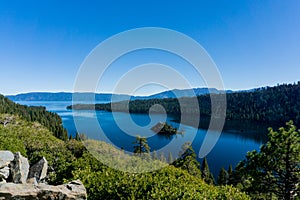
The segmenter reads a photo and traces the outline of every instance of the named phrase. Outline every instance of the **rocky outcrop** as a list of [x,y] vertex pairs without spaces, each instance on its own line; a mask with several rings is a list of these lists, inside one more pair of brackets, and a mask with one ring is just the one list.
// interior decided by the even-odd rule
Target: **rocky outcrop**
[[62,185],[54,186],[45,184],[43,181],[47,175],[48,164],[47,160],[43,157],[40,161],[33,165],[29,168],[29,164],[27,158],[23,157],[18,151],[15,155],[9,151],[0,151],[0,200],[31,200],[46,199],[69,200],[83,200],[87,199],[86,190],[82,183],[78,180],[69,182],[69,183]]
[[8,179],[10,170],[9,167],[6,166],[0,169],[0,182],[4,180]]
[[21,152],[17,152],[14,156],[14,160],[10,163],[10,167],[12,178],[13,183],[22,183],[22,184],[26,183],[29,171],[29,164],[27,158],[23,157],[20,153]]
[[12,152],[8,151],[0,151],[0,169],[4,167],[9,165],[10,163],[10,162],[14,160],[14,154]]
[[78,181],[73,181],[63,185],[54,186],[43,184],[36,185],[30,184],[20,184],[8,183],[0,184],[0,200],[37,200],[44,199],[67,200],[86,200],[86,191],[82,183]]
[[9,176],[10,172],[9,165],[14,159],[14,154],[12,152],[8,151],[0,151],[0,183],[2,182],[6,182],[6,180]]
[[34,178],[37,183],[39,183],[43,181],[46,177],[48,168],[48,164],[47,160],[43,157],[42,159],[32,166],[30,168],[28,176],[28,179],[30,179]]

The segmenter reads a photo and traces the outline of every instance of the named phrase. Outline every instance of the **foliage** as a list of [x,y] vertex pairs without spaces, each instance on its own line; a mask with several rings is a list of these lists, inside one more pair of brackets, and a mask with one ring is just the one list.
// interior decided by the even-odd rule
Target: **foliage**
[[299,185],[300,179],[300,131],[294,126],[292,121],[288,121],[285,128],[281,127],[278,131],[274,131],[271,127],[269,130],[269,141],[260,147],[260,152],[254,151],[248,153],[245,160],[243,161],[237,166],[234,179],[239,180],[239,187],[250,193],[253,197],[258,198],[264,197],[267,199],[273,196],[275,196],[281,199],[292,199],[296,196],[300,195]]
[[137,140],[133,143],[135,144],[134,147],[134,153],[139,154],[140,156],[144,153],[148,153],[150,152],[150,148],[147,143],[147,139],[143,137],[137,136],[136,139]]
[[[218,187],[206,184],[200,177],[199,163],[196,160],[195,154],[191,148],[185,148],[185,153],[183,157],[182,167],[177,168],[173,166],[169,166],[160,160],[166,161],[165,155],[161,154],[159,159],[145,159],[138,156],[131,156],[117,149],[106,143],[85,138],[84,141],[79,133],[77,138],[63,141],[64,137],[57,138],[58,134],[54,134],[50,130],[55,130],[46,124],[61,122],[60,120],[56,121],[51,121],[57,117],[41,108],[29,107],[14,104],[5,98],[1,98],[0,108],[1,112],[6,114],[0,114],[0,149],[6,150],[10,150],[14,152],[20,151],[22,155],[28,157],[30,164],[35,164],[43,155],[48,161],[49,167],[47,180],[51,184],[60,184],[66,181],[79,178],[84,184],[87,189],[89,199],[250,199],[246,194],[231,186],[226,186]],[[148,143],[141,139],[143,146]],[[169,154],[168,160],[173,160]],[[144,148],[147,153],[150,149]],[[41,119],[35,119],[35,117],[41,117]],[[142,173],[130,173],[132,172],[144,172]]]
[[169,124],[165,122],[164,123],[160,122],[158,123],[150,129],[153,131],[159,134],[168,135],[180,134],[184,133],[182,131],[178,131],[178,129],[173,127]]
[[62,125],[62,121],[58,114],[46,111],[46,108],[44,107],[27,106],[18,104],[15,103],[1,95],[0,96],[0,115],[1,113],[5,114],[16,115],[27,121],[32,122],[38,122],[50,130],[56,137],[66,141],[68,137],[67,132],[63,127]]
[[[232,120],[260,122],[279,124],[283,124],[289,120],[294,120],[296,125],[300,125],[300,82],[293,84],[285,84],[272,87],[259,88],[253,91],[239,92],[230,93],[226,94],[227,103],[226,118],[228,120]],[[113,103],[114,111],[129,111],[131,113],[148,113],[151,107],[156,104],[163,106],[169,115],[179,115],[183,113],[191,115],[196,114],[198,109],[193,108],[191,102],[193,98],[180,98],[181,106],[177,98],[167,98],[165,99],[135,100],[130,102],[126,101]],[[211,114],[211,100],[210,95],[202,95],[197,97],[198,100],[201,117],[209,117]],[[88,110],[92,109],[100,110],[111,111],[111,103],[106,104],[98,104],[94,105],[82,104],[68,106],[67,109]],[[162,112],[160,109],[156,110],[151,109],[153,113],[157,112],[158,113]],[[210,94],[217,97],[223,94]],[[189,120],[193,120],[192,116]]]
[[[78,179],[82,180],[87,189],[89,195],[89,199],[249,199],[249,197],[243,193],[239,192],[237,189],[230,186],[220,187],[205,184],[201,178],[193,176],[184,170],[172,166],[168,166],[156,171],[143,173],[131,173],[117,170],[110,168],[103,164],[90,154],[86,152],[82,157],[76,160],[73,164],[74,169],[72,172],[74,179]],[[137,159],[144,160],[135,156],[131,156]],[[115,155],[115,159],[119,159],[121,158]],[[116,150],[107,150],[111,152]]]
[[[69,167],[71,163],[75,158],[72,153],[67,147],[64,141],[57,138],[47,129],[43,126],[36,122],[28,122],[23,120],[16,116],[6,115],[0,114],[0,120],[9,117],[14,119],[6,126],[0,125],[0,149],[5,150],[9,150],[13,152],[19,151],[24,156],[28,157],[30,163],[33,164],[35,163],[44,156],[48,162],[50,171],[48,179],[49,182],[55,184],[59,184],[63,182],[64,178],[68,178],[70,175]],[[69,146],[73,146],[70,143]]]
[[[27,122],[18,117],[13,116],[14,119],[6,126],[0,125],[0,149],[12,150],[13,152],[20,151],[23,155],[28,157],[31,164],[35,163],[39,159],[44,155],[48,161],[50,170],[50,175],[48,181],[53,184],[59,184],[65,181],[73,179],[80,179],[88,190],[88,199],[191,199],[250,199],[247,195],[230,186],[221,187],[217,187],[205,184],[200,177],[191,176],[188,172],[182,169],[169,166],[157,160],[149,162],[136,156],[130,156],[121,151],[114,148],[108,144],[99,141],[87,140],[83,141],[90,151],[88,153],[82,143],[74,139],[65,142],[53,136],[51,132],[43,126],[35,122]],[[106,162],[119,162],[115,165],[131,167],[144,168],[147,170],[160,169],[156,171],[143,173],[131,173],[117,170],[106,165],[99,161],[105,156]],[[8,115],[1,115],[0,120]],[[7,145],[12,143],[16,145]]]
[[228,172],[227,170],[228,174],[228,184],[233,185],[234,181],[234,174],[232,166],[233,165],[229,165]]
[[[25,146],[22,141],[17,134],[11,132],[10,129],[0,125],[0,150],[9,150],[13,152],[13,153],[18,152],[20,152],[22,155],[27,156],[27,154]],[[0,114],[0,119],[1,121],[8,117],[12,117],[11,116],[2,114],[1,116]],[[14,118],[13,120],[15,120]]]
[[190,174],[196,177],[201,177],[200,165],[197,159],[195,152],[192,147],[191,144],[192,143],[186,143],[182,146],[182,150],[178,159],[173,162],[173,164],[174,166],[185,170]]
[[119,150],[107,143],[101,141],[93,140],[87,140],[83,142],[89,153],[99,160],[102,163],[112,168],[117,169],[122,171],[126,171],[134,173],[140,173],[155,170],[167,166],[167,164],[156,159],[151,159],[150,154],[146,153],[142,154],[142,156],[132,156],[126,153],[122,150]]
[[201,176],[204,181],[209,184],[213,184],[215,183],[214,178],[211,172],[210,171],[206,157],[205,157],[202,162],[201,168],[201,172],[202,172]]
[[220,185],[227,185],[228,183],[229,176],[227,171],[222,167],[219,173],[217,182],[219,186]]

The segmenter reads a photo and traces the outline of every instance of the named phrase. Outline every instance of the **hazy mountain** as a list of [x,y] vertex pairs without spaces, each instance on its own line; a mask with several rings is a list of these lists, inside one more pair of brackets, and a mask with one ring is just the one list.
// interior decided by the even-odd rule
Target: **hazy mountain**
[[[7,97],[13,101],[72,101],[73,93],[65,92],[52,93],[48,92],[30,92],[32,93],[28,93],[13,95],[5,96]],[[98,101],[110,101],[112,96],[112,94],[100,93],[102,94],[88,93],[75,93],[78,100],[83,101],[90,100],[93,95],[95,95],[95,100]],[[125,100],[131,97],[129,95],[115,94],[114,97],[117,101],[121,100]]]
[[[194,96],[198,96],[211,93],[217,94],[223,92],[219,90],[214,88],[195,88],[193,89],[180,89],[182,90],[177,89],[166,91],[148,96],[138,96],[133,98],[136,99],[156,99],[171,98],[190,97]],[[232,91],[231,90],[227,90],[226,93],[232,93]]]
[[[73,93],[67,92],[49,93],[51,92],[32,92],[28,93],[13,95],[7,95],[8,98],[14,101],[72,101]],[[154,99],[173,98],[197,96],[205,94],[214,93],[219,93],[222,92],[214,88],[195,88],[193,89],[186,89],[178,90],[178,89],[166,91],[148,96],[134,96],[130,99]],[[75,93],[80,101],[85,101],[90,100],[93,95],[95,95],[95,101],[110,101],[113,95],[115,101],[120,101],[129,99],[130,97],[129,95],[121,94],[99,93]],[[233,91],[226,91],[227,93],[231,93]]]

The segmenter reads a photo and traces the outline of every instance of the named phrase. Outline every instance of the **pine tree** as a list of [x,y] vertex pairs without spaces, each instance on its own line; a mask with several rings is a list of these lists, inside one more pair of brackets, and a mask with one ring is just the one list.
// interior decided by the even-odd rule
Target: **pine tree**
[[210,171],[206,157],[203,160],[201,167],[202,177],[205,182],[209,184],[214,184],[215,181],[214,180],[213,176]]
[[254,191],[260,193],[268,195],[276,194],[279,199],[284,199],[289,200],[300,195],[299,187],[300,177],[300,131],[294,126],[292,120],[286,124],[286,128],[280,127],[278,133],[271,128],[269,130],[269,141],[260,147],[260,152],[254,151],[248,153],[246,159],[239,164],[244,176],[251,184],[247,189],[250,193]]
[[175,161],[173,163],[174,166],[186,170],[192,175],[197,177],[201,177],[200,164],[197,160],[196,158],[197,158],[195,153],[191,145],[191,143],[185,143],[182,147],[182,151],[179,156],[179,158]]
[[147,143],[147,139],[143,137],[137,136],[136,139],[137,140],[133,143],[137,145],[134,146],[134,153],[139,154],[141,157],[142,153],[148,153],[150,152],[150,148]]
[[77,132],[76,131],[75,140],[80,141],[79,133]]
[[228,170],[228,183],[226,184],[233,184],[234,183],[233,170],[232,165],[229,165]]
[[227,185],[228,181],[228,172],[222,167],[219,173],[218,179],[217,181],[218,185]]

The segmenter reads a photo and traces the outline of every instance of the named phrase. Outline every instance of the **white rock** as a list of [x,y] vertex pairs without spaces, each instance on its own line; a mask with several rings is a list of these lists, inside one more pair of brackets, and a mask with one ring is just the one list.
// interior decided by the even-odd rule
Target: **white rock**
[[9,165],[10,163],[10,162],[14,160],[14,154],[12,152],[8,151],[0,151],[0,169],[4,167]]
[[6,180],[9,176],[10,170],[8,166],[3,167],[5,168],[0,169],[0,182],[2,180]]

